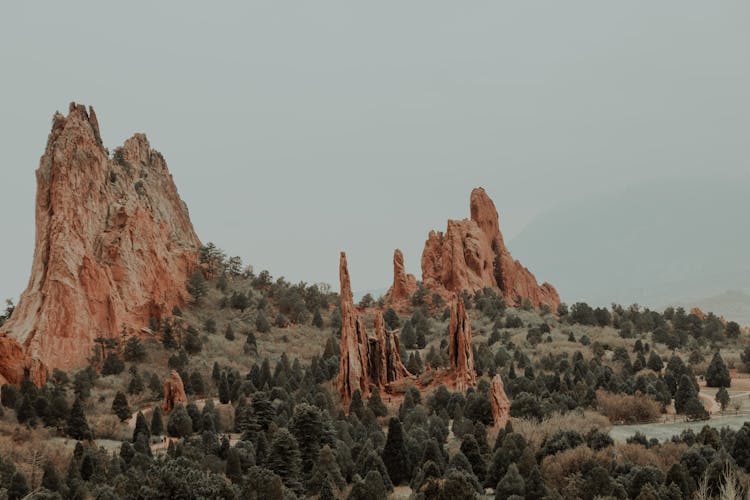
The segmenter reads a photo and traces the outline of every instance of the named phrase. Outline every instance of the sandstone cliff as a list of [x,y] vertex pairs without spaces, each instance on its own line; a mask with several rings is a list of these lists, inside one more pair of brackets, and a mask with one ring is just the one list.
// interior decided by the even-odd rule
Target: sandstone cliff
[[546,304],[554,312],[561,301],[554,287],[547,283],[539,285],[532,273],[513,258],[505,245],[500,231],[498,214],[494,204],[482,188],[476,188],[471,192],[470,207],[471,219],[449,220],[445,233],[430,231],[422,256],[422,280],[426,287],[439,294],[447,301],[453,292],[469,291],[474,292],[487,287],[499,288],[506,303],[513,306],[520,306],[527,298],[536,309]]
[[[67,117],[57,113],[37,172],[36,219],[36,241],[30,281],[12,316],[2,328],[4,340],[0,345],[17,342],[25,359],[21,364],[30,365],[39,360],[49,368],[68,369],[82,365],[90,354],[94,337],[117,337],[123,328],[134,331],[147,324],[150,318],[169,314],[175,305],[182,306],[188,298],[185,285],[189,273],[196,262],[200,243],[192,227],[186,206],[180,198],[163,156],[151,148],[144,134],[136,134],[115,151],[112,159],[102,143],[97,119],[93,109],[72,103]],[[18,365],[18,348],[5,346],[0,361],[11,351],[15,362],[1,361],[0,374],[8,380],[15,379],[14,366]]]

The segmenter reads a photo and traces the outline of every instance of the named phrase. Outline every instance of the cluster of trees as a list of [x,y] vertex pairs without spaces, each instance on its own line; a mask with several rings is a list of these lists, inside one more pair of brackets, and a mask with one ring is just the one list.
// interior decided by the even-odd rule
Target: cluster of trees
[[600,307],[594,308],[580,301],[569,308],[565,303],[558,308],[558,314],[562,320],[577,324],[593,326],[610,326],[618,329],[622,338],[632,338],[645,333],[652,333],[654,342],[662,343],[672,349],[688,346],[692,341],[701,346],[712,343],[736,340],[742,332],[739,324],[733,321],[725,322],[711,312],[702,318],[695,314],[686,312],[683,308],[668,307],[663,313],[633,305],[627,308],[613,303],[611,310]]

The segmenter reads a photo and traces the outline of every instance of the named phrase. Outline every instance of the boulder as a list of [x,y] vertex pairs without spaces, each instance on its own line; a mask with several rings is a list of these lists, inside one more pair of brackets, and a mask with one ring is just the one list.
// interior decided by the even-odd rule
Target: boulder
[[162,405],[162,410],[167,413],[169,413],[179,404],[187,405],[188,401],[184,388],[183,382],[178,372],[174,370],[172,370],[169,377],[165,380],[164,387],[164,399]]
[[467,315],[463,299],[455,295],[450,304],[449,345],[449,355],[450,367],[454,375],[457,387],[461,390],[465,390],[467,386],[472,386],[476,385],[476,375],[472,345],[471,322]]

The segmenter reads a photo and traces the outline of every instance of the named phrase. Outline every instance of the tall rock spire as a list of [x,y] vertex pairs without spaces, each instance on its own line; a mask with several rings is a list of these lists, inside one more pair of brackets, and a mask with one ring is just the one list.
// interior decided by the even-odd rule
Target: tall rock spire
[[451,302],[450,307],[449,342],[449,359],[451,368],[454,372],[457,383],[460,389],[464,389],[468,386],[472,386],[476,384],[476,375],[472,345],[471,322],[467,315],[464,303],[462,298],[455,295]]

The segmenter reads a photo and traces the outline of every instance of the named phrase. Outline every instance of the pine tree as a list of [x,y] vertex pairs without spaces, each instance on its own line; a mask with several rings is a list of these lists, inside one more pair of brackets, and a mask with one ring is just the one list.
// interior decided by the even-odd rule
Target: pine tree
[[335,454],[329,445],[324,445],[319,452],[318,458],[312,470],[309,481],[306,484],[309,493],[322,493],[326,483],[330,483],[341,491],[345,488],[346,482],[337,463]]
[[187,283],[187,291],[197,300],[203,297],[207,294],[207,286],[204,278],[202,273],[200,269],[196,268],[190,276]]
[[219,399],[222,404],[228,404],[230,401],[230,390],[228,381],[226,373],[222,372],[220,379],[219,388]]
[[474,435],[471,434],[467,434],[463,437],[460,449],[463,454],[470,463],[472,471],[480,481],[483,481],[485,476],[486,464],[478,443]]
[[25,424],[29,427],[35,427],[37,422],[37,415],[30,394],[24,394],[21,399],[21,402],[16,412],[16,418],[19,424]]
[[716,400],[720,405],[722,412],[726,409],[729,404],[731,400],[729,393],[725,387],[721,387],[717,392],[716,396]]
[[121,422],[128,420],[131,416],[131,411],[129,407],[127,399],[124,393],[120,391],[118,391],[113,399],[112,408],[113,413],[119,418]]
[[230,448],[227,453],[226,465],[225,474],[232,482],[236,484],[242,481],[242,469],[240,455],[236,448]]
[[276,433],[271,443],[266,463],[267,468],[277,474],[282,480],[285,486],[297,493],[302,493],[302,488],[300,478],[301,462],[299,449],[297,441],[285,428],[281,428]]
[[26,477],[20,471],[16,471],[11,478],[10,483],[7,487],[7,496],[8,500],[19,500],[25,498],[29,491],[28,483]]
[[401,344],[406,348],[410,349],[415,347],[417,340],[415,331],[411,321],[406,321],[401,330],[400,334],[400,338]]
[[157,436],[163,434],[164,430],[162,412],[161,407],[157,405],[153,410],[152,415],[150,429],[151,434]]
[[43,474],[41,484],[41,486],[52,492],[63,493],[63,483],[59,473],[56,467],[52,461],[48,460],[43,467]]
[[132,395],[143,393],[144,387],[145,389],[143,380],[139,374],[136,371],[131,378],[128,387],[128,393]]
[[318,455],[322,444],[324,423],[322,414],[319,408],[306,403],[302,403],[295,406],[293,415],[289,425],[289,430],[297,441],[300,452],[302,477],[308,478],[314,466],[318,459]]
[[193,432],[193,425],[192,420],[185,408],[182,404],[178,404],[172,412],[168,420],[167,429],[169,436],[178,438],[191,436]]
[[399,419],[394,417],[389,420],[388,433],[385,445],[382,454],[382,459],[391,480],[395,485],[408,482],[410,478],[406,448],[404,440],[402,425]]
[[648,359],[647,366],[650,370],[660,373],[664,367],[664,363],[658,353],[654,351],[652,351]]
[[399,328],[401,323],[399,316],[393,308],[389,307],[385,312],[383,317],[386,325],[390,330],[395,330]]
[[518,467],[514,464],[510,464],[506,473],[502,479],[497,483],[495,500],[504,500],[514,495],[524,497],[525,493],[525,483],[519,472]]
[[322,329],[324,326],[324,322],[321,314],[319,309],[316,309],[313,315],[312,324],[314,326],[317,328]]
[[718,350],[714,355],[711,362],[706,370],[705,379],[708,387],[730,387],[731,383],[730,373]]
[[231,325],[232,324],[227,324],[224,335],[226,339],[230,341],[234,341],[235,340],[235,336],[234,331]]
[[256,317],[255,324],[256,330],[261,333],[265,333],[270,332],[271,326],[264,312],[262,310],[258,312]]
[[371,410],[376,417],[383,417],[387,415],[387,409],[382,400],[380,394],[380,389],[376,386],[371,394],[370,398],[368,401],[367,407]]
[[138,436],[142,434],[146,436],[147,440],[150,436],[150,432],[148,424],[144,415],[140,410],[137,414],[135,426],[132,441],[134,444],[137,440]]
[[83,401],[77,397],[71,409],[67,422],[67,434],[74,439],[81,441],[82,440],[89,440],[93,438],[90,428],[88,424],[83,406]]

